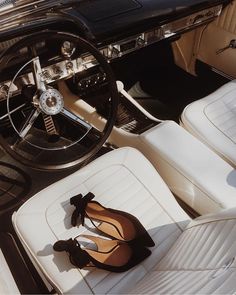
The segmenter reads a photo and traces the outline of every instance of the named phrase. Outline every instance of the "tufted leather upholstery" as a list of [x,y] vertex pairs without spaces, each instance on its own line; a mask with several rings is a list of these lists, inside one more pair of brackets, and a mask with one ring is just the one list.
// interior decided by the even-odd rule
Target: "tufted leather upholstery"
[[[221,270],[236,254],[236,211],[229,212],[226,218],[223,214],[216,218],[212,217],[190,222],[190,219],[179,206],[163,181],[152,166],[141,153],[134,149],[128,148],[122,148],[102,156],[84,168],[38,193],[20,208],[13,216],[13,222],[17,233],[26,249],[47,279],[59,293],[74,294],[116,294],[132,292],[137,293],[151,293],[178,292],[178,286],[189,292],[200,289],[198,288],[192,289],[195,280],[204,279],[205,284],[213,285],[213,290],[218,285],[222,276],[212,277],[218,269]],[[52,246],[58,239],[65,239],[76,236],[81,233],[88,232],[87,228],[79,226],[74,228],[70,227],[70,218],[73,208],[69,204],[69,197],[80,192],[84,194],[91,191],[96,195],[96,199],[106,206],[124,210],[133,214],[139,219],[149,232],[156,244],[152,251],[152,255],[142,263],[126,273],[115,274],[93,268],[89,269],[78,270],[70,264],[66,253],[57,253],[53,251]],[[231,276],[234,269],[230,268],[224,271],[224,280],[228,279],[229,284],[223,284],[222,291],[227,292],[236,289],[236,282],[232,281]],[[150,286],[149,280],[154,280]],[[139,281],[140,285],[134,289]]]
[[168,253],[152,272],[140,282],[138,286],[131,292],[135,294],[231,294],[235,293],[236,287],[235,279],[236,273],[236,262],[235,258],[236,252],[236,210],[232,209],[210,218],[201,217],[198,222],[193,220]]
[[236,80],[228,83],[215,92],[204,98],[194,102],[187,106],[183,112],[181,118],[182,123],[185,128],[209,146],[235,167],[236,165]]

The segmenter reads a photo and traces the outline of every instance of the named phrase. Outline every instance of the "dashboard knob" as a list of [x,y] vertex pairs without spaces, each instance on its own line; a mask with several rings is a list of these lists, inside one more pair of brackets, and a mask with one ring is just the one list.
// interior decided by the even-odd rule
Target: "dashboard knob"
[[113,46],[111,52],[112,57],[115,58],[121,56],[121,53],[119,49],[115,46]]
[[61,75],[63,72],[60,66],[59,65],[55,65],[54,67],[53,65],[53,73],[56,75],[61,76]]
[[67,58],[70,58],[72,56],[76,49],[75,45],[72,42],[66,41],[62,44],[61,51],[62,55]]
[[146,41],[141,37],[140,36],[137,40],[137,45],[140,47],[145,45],[146,43]]
[[50,70],[44,70],[42,73],[42,77],[43,81],[47,81],[52,79],[52,77],[49,71]]
[[70,61],[66,63],[66,69],[67,71],[70,75],[74,74],[74,66],[72,62]]

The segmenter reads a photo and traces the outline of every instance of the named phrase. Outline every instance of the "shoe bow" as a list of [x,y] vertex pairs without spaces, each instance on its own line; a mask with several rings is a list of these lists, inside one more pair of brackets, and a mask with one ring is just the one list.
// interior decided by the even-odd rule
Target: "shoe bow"
[[73,213],[71,217],[71,222],[72,226],[76,226],[77,222],[77,219],[80,218],[81,222],[81,223],[84,227],[84,223],[86,212],[86,210],[85,210],[88,203],[89,202],[96,196],[90,192],[84,196],[81,194],[74,196],[70,199],[70,204],[75,206],[76,208]]

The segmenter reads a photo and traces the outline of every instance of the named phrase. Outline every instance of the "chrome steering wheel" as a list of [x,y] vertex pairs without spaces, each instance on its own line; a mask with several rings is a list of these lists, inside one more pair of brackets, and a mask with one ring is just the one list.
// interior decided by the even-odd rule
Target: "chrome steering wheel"
[[[11,71],[11,65],[17,63],[17,71],[14,70],[9,84],[6,102],[6,116],[1,118],[7,119],[13,132],[8,133],[1,127],[0,144],[9,154],[24,164],[39,169],[47,169],[51,170],[69,168],[83,163],[97,153],[103,145],[111,132],[116,119],[118,100],[119,95],[114,77],[111,68],[99,50],[87,41],[75,35],[64,32],[47,31],[45,32],[35,33],[22,39],[6,50],[0,60],[0,73],[5,74],[4,70]],[[74,81],[77,74],[88,71],[91,64],[96,66],[105,79],[103,87],[106,91],[105,98],[100,102],[106,105],[107,115],[103,128],[94,126],[72,108],[67,106],[69,98],[64,96],[57,84],[69,81]],[[47,71],[55,68],[53,76]],[[44,51],[46,46],[52,46],[51,50]],[[22,62],[16,62],[20,55]],[[89,56],[90,65],[86,62]],[[78,100],[82,99],[78,95]]]

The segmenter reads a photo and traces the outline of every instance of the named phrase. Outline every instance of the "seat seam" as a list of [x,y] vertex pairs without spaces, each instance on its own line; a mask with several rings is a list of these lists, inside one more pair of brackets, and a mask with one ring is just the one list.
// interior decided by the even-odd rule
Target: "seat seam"
[[201,222],[201,220],[199,220],[200,223],[199,224],[195,224],[187,226],[185,230],[184,231],[190,230],[191,228],[203,225],[204,224],[212,223],[217,222],[215,223],[219,222],[224,221],[236,220],[236,217],[225,217],[221,219],[217,219],[204,222]]

